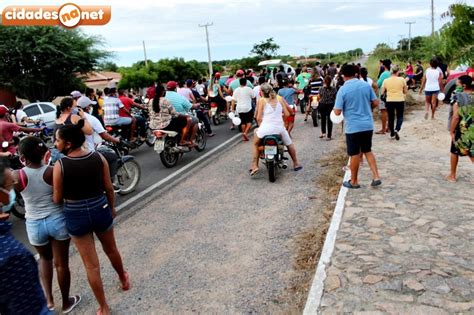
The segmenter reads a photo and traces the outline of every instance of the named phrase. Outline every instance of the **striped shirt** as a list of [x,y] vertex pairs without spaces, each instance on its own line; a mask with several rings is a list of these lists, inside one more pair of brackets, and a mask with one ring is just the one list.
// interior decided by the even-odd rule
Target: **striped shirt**
[[320,89],[323,85],[323,80],[320,78],[310,81],[311,95],[315,95],[319,94],[319,91]]
[[125,106],[122,103],[118,98],[109,96],[104,99],[104,104],[103,108],[104,112],[104,121],[105,125],[114,125],[119,118],[119,110]]

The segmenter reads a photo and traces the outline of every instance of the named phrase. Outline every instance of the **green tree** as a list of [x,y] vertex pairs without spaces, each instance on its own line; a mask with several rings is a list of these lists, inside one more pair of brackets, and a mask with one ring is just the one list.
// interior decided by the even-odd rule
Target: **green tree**
[[444,24],[439,33],[439,35],[444,44],[441,47],[440,52],[446,59],[461,62],[472,62],[474,59],[474,28],[473,24],[474,18],[474,7],[461,3],[451,4],[448,11],[442,15],[443,18],[450,19],[447,23]]
[[59,96],[68,95],[73,89],[83,89],[84,85],[77,74],[85,74],[93,70],[103,58],[109,57],[110,53],[96,48],[102,43],[98,37],[84,35],[79,29],[68,30],[58,27],[8,27],[0,25],[0,86],[12,90],[18,97],[27,99],[31,101],[50,101]]
[[254,54],[260,59],[268,59],[275,55],[276,51],[281,47],[279,45],[275,43],[273,38],[269,38],[257,44],[254,44],[252,49],[249,53]]
[[97,69],[97,70],[102,71],[108,71],[117,72],[119,68],[114,62],[110,61],[105,61],[103,62],[98,64]]
[[203,77],[207,71],[207,63],[204,63],[193,60],[187,62],[182,58],[173,58],[171,59],[162,59],[156,62],[148,61],[148,67],[145,68],[144,61],[140,61],[127,68],[121,68],[122,79],[119,84],[119,88],[142,88],[148,86],[153,82],[159,82],[164,83],[171,80],[176,80],[194,79],[196,80]]

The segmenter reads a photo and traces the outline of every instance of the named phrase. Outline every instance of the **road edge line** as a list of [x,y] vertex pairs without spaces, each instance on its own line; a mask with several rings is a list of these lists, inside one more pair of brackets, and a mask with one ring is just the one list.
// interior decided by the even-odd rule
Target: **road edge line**
[[[303,313],[304,315],[317,314],[321,301],[324,289],[324,281],[327,277],[326,268],[329,264],[334,250],[337,233],[340,227],[344,211],[345,201],[349,189],[345,187],[341,184],[336,204],[328,231],[327,232],[326,237],[316,270],[308,296]],[[347,169],[344,176],[343,181],[346,181],[350,179],[350,170]],[[348,164],[350,163],[350,158]]]
[[202,161],[229,144],[234,141],[241,136],[240,132],[211,150],[200,157],[184,166],[175,172],[172,173],[166,177],[152,185],[148,187],[148,188],[127,200],[116,207],[116,211],[119,212],[129,205],[134,203],[156,189],[161,186],[165,184],[174,178],[180,175],[186,171]]

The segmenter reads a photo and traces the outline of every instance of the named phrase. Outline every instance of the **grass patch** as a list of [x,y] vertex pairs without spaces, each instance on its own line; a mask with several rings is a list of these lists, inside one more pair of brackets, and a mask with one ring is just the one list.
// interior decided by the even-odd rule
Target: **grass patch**
[[312,283],[318,261],[326,238],[326,234],[330,224],[344,172],[342,168],[347,162],[347,157],[344,140],[337,141],[337,146],[328,157],[319,161],[316,165],[323,169],[316,181],[318,196],[309,198],[316,198],[320,201],[317,206],[322,208],[322,215],[316,218],[310,228],[305,231],[296,237],[296,255],[294,265],[297,274],[290,280],[290,285],[287,289],[289,298],[288,304],[296,307],[295,312],[300,313],[303,309],[306,302],[308,293]]

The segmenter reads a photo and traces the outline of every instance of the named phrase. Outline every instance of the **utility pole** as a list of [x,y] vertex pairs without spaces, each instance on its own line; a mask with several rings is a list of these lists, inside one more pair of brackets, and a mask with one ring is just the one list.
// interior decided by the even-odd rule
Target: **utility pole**
[[146,51],[145,42],[143,39],[144,58],[145,58],[145,65],[146,69],[148,67],[147,58]]
[[305,52],[305,62],[307,62],[307,52],[308,48],[303,48],[303,49]]
[[404,50],[403,49],[403,43],[404,35],[398,35],[400,38],[400,42],[399,40],[400,46],[400,51]]
[[411,49],[411,26],[412,24],[416,24],[416,22],[414,21],[412,22],[406,22],[404,23],[409,25],[409,36],[408,47],[408,51],[412,50]]
[[431,36],[434,36],[435,29],[434,24],[434,0],[431,0],[431,21],[432,27]]
[[213,23],[207,23],[203,25],[197,25],[200,27],[205,27],[207,45],[208,55],[209,77],[210,78],[211,78],[213,73],[213,70],[211,57],[209,40],[208,27],[213,25]]

